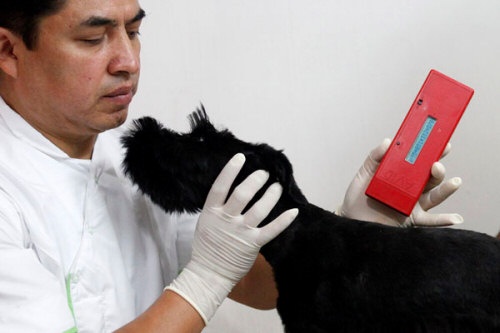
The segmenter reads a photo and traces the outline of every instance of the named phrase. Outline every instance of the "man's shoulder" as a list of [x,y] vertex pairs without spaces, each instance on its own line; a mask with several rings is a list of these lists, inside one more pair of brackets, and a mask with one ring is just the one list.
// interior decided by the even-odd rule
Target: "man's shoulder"
[[32,151],[22,142],[16,137],[5,131],[0,131],[0,188],[5,188],[17,185],[26,179],[35,179],[37,175],[35,170],[30,166],[37,164],[32,155]]

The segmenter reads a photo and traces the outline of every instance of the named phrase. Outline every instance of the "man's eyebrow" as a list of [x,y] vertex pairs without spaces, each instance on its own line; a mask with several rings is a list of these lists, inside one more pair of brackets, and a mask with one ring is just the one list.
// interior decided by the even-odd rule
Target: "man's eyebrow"
[[126,22],[126,26],[127,25],[134,23],[143,19],[146,15],[145,11],[141,8],[138,12],[135,17],[130,20]]
[[[97,16],[93,16],[88,19],[84,21],[79,25],[81,26],[90,27],[113,26],[113,27],[118,25],[117,21],[104,17]],[[144,10],[143,9],[139,9],[139,10],[135,16],[135,17],[125,23],[128,25],[134,23],[143,19],[146,15]]]
[[115,27],[118,23],[114,20],[108,18],[96,16],[93,16],[88,19],[84,21],[80,24],[80,26],[91,27],[97,27],[110,25]]

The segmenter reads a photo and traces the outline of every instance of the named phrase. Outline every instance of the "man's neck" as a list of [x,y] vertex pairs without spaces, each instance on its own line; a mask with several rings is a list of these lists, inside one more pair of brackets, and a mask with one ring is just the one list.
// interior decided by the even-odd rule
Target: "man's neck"
[[39,132],[60,149],[66,153],[69,157],[79,159],[91,159],[94,147],[98,135],[91,136],[83,139],[71,141],[66,139],[62,140],[54,136],[52,136],[39,130]]

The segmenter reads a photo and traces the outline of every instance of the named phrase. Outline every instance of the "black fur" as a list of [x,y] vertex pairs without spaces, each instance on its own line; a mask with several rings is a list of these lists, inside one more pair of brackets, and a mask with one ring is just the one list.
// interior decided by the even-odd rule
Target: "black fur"
[[190,116],[192,131],[183,135],[165,128],[152,118],[143,118],[135,121],[135,126],[122,141],[127,150],[124,165],[125,171],[140,188],[168,212],[195,212],[201,209],[211,185],[224,165],[235,153],[242,152],[246,157],[246,163],[235,184],[257,169],[264,169],[270,172],[268,185],[277,180],[284,186],[284,192],[276,207],[261,225],[265,225],[286,209],[297,207],[301,211],[293,224],[275,239],[262,248],[261,252],[273,268],[279,293],[277,308],[287,332],[301,333],[352,332],[500,332],[500,241],[484,234],[456,229],[399,228],[342,218],[309,203],[295,183],[291,165],[283,153],[265,144],[252,144],[239,140],[230,131],[214,129],[203,108]]

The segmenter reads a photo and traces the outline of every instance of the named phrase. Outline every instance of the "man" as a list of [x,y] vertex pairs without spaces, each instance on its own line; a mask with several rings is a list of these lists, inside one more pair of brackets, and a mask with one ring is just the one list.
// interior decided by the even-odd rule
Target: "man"
[[[245,160],[240,153],[229,162],[215,182],[200,216],[172,216],[165,214],[138,192],[121,173],[119,131],[113,130],[126,120],[129,104],[137,89],[140,68],[138,31],[144,14],[137,0],[24,0],[4,1],[0,8],[0,332],[107,332],[112,330],[150,332],[200,332],[226,296],[256,308],[273,308],[277,297],[270,268],[258,252],[262,246],[289,225],[297,214],[296,210],[287,211],[264,228],[255,228],[277,201],[281,192],[279,184],[271,186],[264,196],[243,216],[240,211],[266,181],[267,172],[259,170],[246,179],[225,203],[227,191]],[[442,184],[445,169],[438,163],[433,166],[433,178],[411,217],[407,218],[365,197],[363,191],[388,147],[386,141],[372,152],[349,188],[339,214],[395,225],[446,225],[462,222],[459,215],[432,215],[425,211],[445,200],[460,184],[457,178]]]

